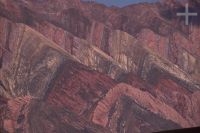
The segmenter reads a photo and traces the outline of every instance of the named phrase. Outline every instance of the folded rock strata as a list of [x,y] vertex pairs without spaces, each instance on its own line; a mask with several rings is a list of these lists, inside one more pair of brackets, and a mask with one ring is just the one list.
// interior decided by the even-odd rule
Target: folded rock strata
[[[10,0],[6,1],[2,0],[0,4],[0,97],[0,132],[13,132],[42,133],[46,132],[69,133],[73,132],[78,133],[87,132],[91,133],[140,132],[152,132],[171,129],[191,127],[200,125],[199,116],[200,112],[199,85],[199,69],[198,36],[199,28],[194,26],[191,30],[191,37],[187,38],[187,30],[179,24],[172,35],[171,31],[174,20],[166,20],[162,13],[160,15],[162,4],[141,4],[129,6],[122,8],[107,7],[93,3],[83,3],[78,0],[39,1],[24,0],[14,1]],[[146,19],[142,16],[149,11]],[[158,27],[153,26],[154,22],[157,22]],[[142,12],[135,12],[140,9],[144,9]],[[128,13],[133,10],[135,13]],[[147,20],[153,20],[149,23]],[[176,2],[175,5],[180,6]],[[56,6],[51,6],[51,3]]]
[[[99,84],[106,85],[101,83],[101,78],[108,84],[108,88],[114,84],[114,80],[107,78],[108,82],[107,83],[103,75],[96,72],[83,66],[73,57],[38,33],[26,26],[21,24],[15,24],[15,29],[12,29],[14,34],[17,32],[19,36],[18,40],[20,40],[17,46],[17,50],[13,52],[10,58],[9,63],[9,67],[3,67],[1,73],[2,71],[2,76],[1,80],[5,87],[9,96],[7,106],[1,108],[5,111],[5,115],[3,115],[3,124],[1,130],[9,132],[42,132],[46,131],[53,132],[64,132],[68,130],[69,132],[73,131],[80,132],[86,131],[91,132],[109,132],[109,131],[93,124],[85,125],[87,123],[85,119],[77,116],[79,113],[75,111],[74,116],[67,116],[70,114],[67,108],[71,109],[71,111],[77,110],[76,108],[72,109],[66,105],[73,105],[73,99],[70,98],[71,104],[68,100],[65,107],[59,107],[57,103],[54,107],[51,107],[50,101],[54,99],[46,100],[46,99],[51,91],[51,85],[54,81],[58,74],[65,68],[68,72],[65,71],[64,75],[59,78],[69,78],[70,74],[83,73],[85,72],[88,77],[87,73],[94,73],[91,78],[97,77],[93,84],[96,85],[96,79]],[[64,128],[56,127],[54,120],[45,120],[47,116],[51,116],[54,111],[58,117],[55,117],[56,121],[61,121],[63,112],[65,115],[67,121],[60,122],[64,125],[62,126],[69,124],[70,130],[67,126]],[[50,124],[55,125],[48,130],[49,123],[46,127],[42,123],[37,125],[36,119],[42,122],[49,121]],[[78,110],[83,109],[80,107],[86,105],[83,99],[79,106],[77,106]],[[91,93],[93,97],[97,95],[101,96],[102,91],[96,94]],[[79,127],[72,127],[78,123]],[[45,112],[41,114],[40,109]],[[59,102],[65,102],[64,98],[63,100]],[[87,85],[91,84],[86,80],[89,84],[85,83]],[[84,84],[84,80],[80,84]],[[60,90],[55,90],[58,91],[58,95]],[[76,101],[75,104],[79,104]],[[77,122],[76,119],[80,119]],[[36,109],[38,111],[33,111]]]

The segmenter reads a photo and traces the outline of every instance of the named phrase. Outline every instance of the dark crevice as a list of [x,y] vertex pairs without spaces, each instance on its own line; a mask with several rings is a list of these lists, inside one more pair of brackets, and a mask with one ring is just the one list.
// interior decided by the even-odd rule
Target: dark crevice
[[27,8],[25,7],[21,7],[21,11],[23,16],[23,22],[28,25],[30,26],[34,26],[34,19],[36,19],[32,16],[38,16],[36,15]]
[[147,79],[148,83],[150,83],[151,85],[155,85],[159,82],[160,76],[161,78],[162,73],[159,69],[155,68],[152,68],[147,75]]
[[26,117],[22,114],[18,116],[17,123],[19,124],[23,122],[24,122],[25,118]]
[[0,69],[2,69],[3,65],[3,53],[2,56],[0,58]]
[[6,89],[6,88],[1,80],[0,81],[0,85],[5,91]]
[[10,36],[12,31],[12,27],[11,23],[8,23],[7,28],[7,33],[6,38],[5,49],[9,51],[10,52],[9,44],[10,42]]

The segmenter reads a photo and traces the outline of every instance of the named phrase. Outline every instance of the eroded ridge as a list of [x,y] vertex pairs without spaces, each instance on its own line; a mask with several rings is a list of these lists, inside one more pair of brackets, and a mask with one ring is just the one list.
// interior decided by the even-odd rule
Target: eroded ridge
[[108,113],[112,106],[120,97],[124,96],[124,95],[129,97],[133,100],[139,105],[148,110],[164,118],[172,121],[176,123],[181,125],[183,127],[188,127],[196,125],[192,122],[192,123],[189,122],[178,113],[172,108],[154,97],[147,92],[144,92],[138,89],[126,84],[122,83],[120,83],[110,90],[106,95],[98,104],[93,114],[93,118],[92,119],[94,123],[101,125],[105,127],[108,123]]

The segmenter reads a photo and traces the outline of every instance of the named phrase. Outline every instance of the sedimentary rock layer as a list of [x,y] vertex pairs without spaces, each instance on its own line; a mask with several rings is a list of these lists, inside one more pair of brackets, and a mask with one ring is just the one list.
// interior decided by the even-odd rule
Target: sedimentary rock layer
[[[60,0],[54,1],[48,0],[44,1],[20,0],[16,1],[10,0],[0,0],[0,132],[11,133],[17,132],[38,133],[72,133],[70,132],[79,133],[85,132],[92,133],[119,133],[123,132],[128,133],[152,132],[186,127],[199,126],[200,122],[199,116],[200,112],[199,69],[199,29],[197,23],[186,28],[182,23],[182,19],[178,20],[170,14],[183,7],[182,3],[174,2],[167,2],[152,4],[143,4],[131,5],[123,8],[109,7],[91,2],[81,2],[78,0]],[[194,5],[192,0],[190,7],[198,11],[198,4]],[[174,24],[177,28],[173,28]],[[191,21],[198,22],[198,20]]]

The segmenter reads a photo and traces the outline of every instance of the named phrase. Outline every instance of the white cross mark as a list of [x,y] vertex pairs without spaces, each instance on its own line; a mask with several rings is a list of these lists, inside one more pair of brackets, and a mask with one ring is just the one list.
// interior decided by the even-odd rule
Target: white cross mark
[[197,13],[193,13],[189,12],[189,6],[190,5],[186,4],[185,9],[185,13],[177,13],[177,16],[185,16],[185,24],[188,25],[189,25],[189,17],[192,16],[197,16],[198,14]]

